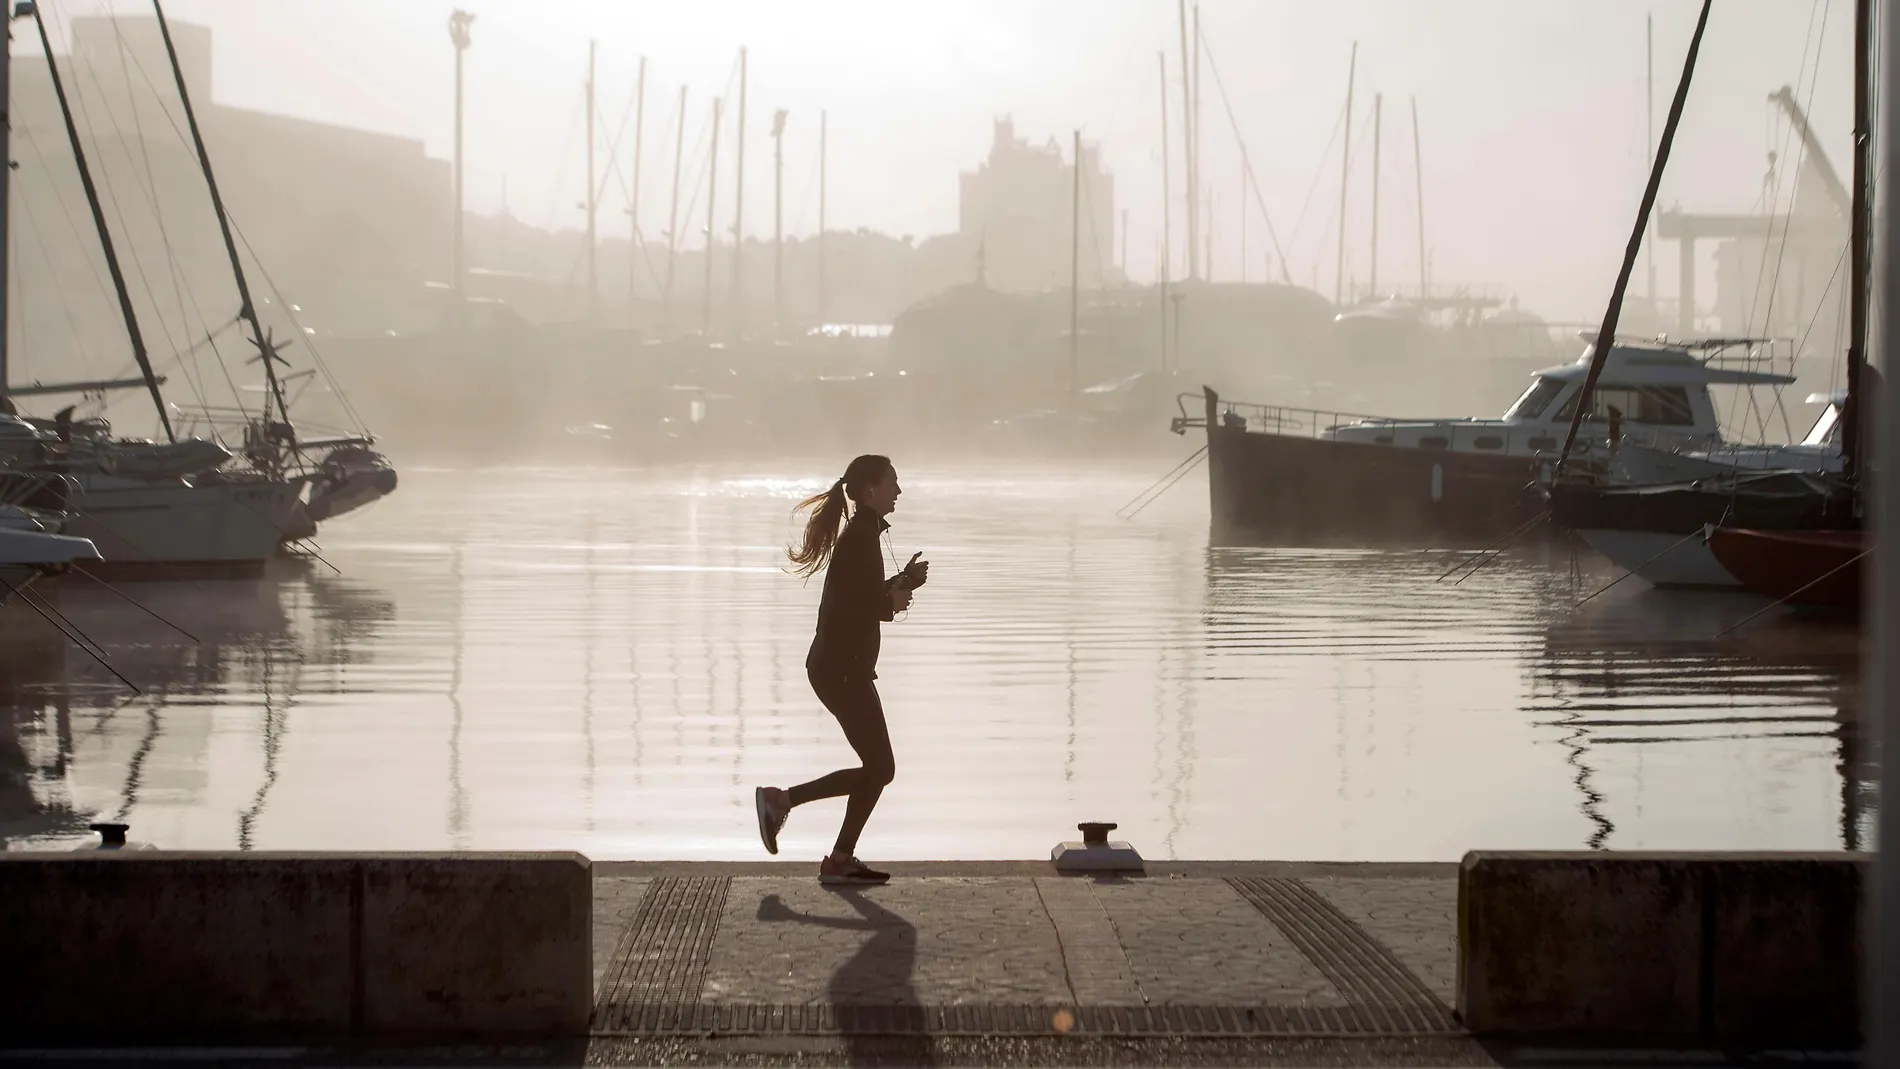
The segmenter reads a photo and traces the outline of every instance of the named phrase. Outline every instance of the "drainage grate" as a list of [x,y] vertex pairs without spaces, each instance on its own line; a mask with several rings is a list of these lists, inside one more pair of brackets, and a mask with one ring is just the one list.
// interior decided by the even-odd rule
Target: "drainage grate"
[[616,948],[614,959],[604,977],[594,1012],[594,1028],[603,1032],[652,1031],[662,1019],[677,1020],[697,1009],[712,942],[722,915],[730,882],[728,877],[658,877],[648,886],[633,920]]
[[597,1025],[595,1035],[899,1035],[964,1036],[1029,1035],[1347,1037],[1462,1035],[1462,1031],[1447,1024],[1436,1028],[1396,1027],[1353,1007],[1151,1005],[1147,1006],[968,1005],[910,1006],[803,1004],[705,1004],[660,1008]]
[[1345,1012],[1357,1015],[1381,1034],[1433,1034],[1460,1031],[1452,1013],[1402,962],[1330,902],[1300,880],[1285,878],[1234,878],[1226,881],[1275,924],[1342,994],[1349,1004]]

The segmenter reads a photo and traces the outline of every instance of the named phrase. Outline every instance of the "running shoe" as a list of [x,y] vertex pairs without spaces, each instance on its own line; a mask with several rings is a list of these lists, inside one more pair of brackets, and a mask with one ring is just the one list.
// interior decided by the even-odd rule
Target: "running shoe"
[[778,835],[788,817],[789,809],[785,804],[784,792],[775,788],[760,787],[755,789],[755,806],[761,839],[768,853],[774,855],[778,853]]
[[890,874],[870,869],[855,857],[841,858],[829,856],[821,862],[819,878],[821,884],[836,885],[879,885],[888,882]]

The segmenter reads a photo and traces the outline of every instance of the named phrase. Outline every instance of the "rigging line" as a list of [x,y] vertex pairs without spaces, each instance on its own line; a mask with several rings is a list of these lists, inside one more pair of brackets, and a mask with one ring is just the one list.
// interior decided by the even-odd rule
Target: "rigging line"
[[[67,299],[60,281],[60,271],[41,233],[35,212],[29,210],[24,213],[25,227],[39,252],[47,270],[45,277],[51,280],[56,297],[62,298],[56,302],[61,310],[69,328],[75,346],[83,349],[84,339],[73,313],[72,300]],[[24,272],[18,272],[14,281],[19,287],[19,292],[24,296]],[[14,306],[24,315],[28,305],[23,300]],[[26,342],[24,321],[22,317],[22,343]],[[82,253],[82,258],[90,265],[90,259]],[[31,354],[32,346],[26,350]]]
[[10,594],[19,595],[19,600],[45,619],[137,695],[142,694],[141,690],[113,667],[100,652],[95,650],[88,639],[75,627],[70,631],[56,610],[49,605],[42,605],[41,600],[31,594],[24,584],[16,585],[0,575],[0,586],[5,586]]
[[174,622],[129,595],[122,590],[84,568],[73,569],[93,581],[161,623],[183,635],[194,643],[202,644],[202,640]]
[[39,145],[31,124],[21,123],[14,128],[24,134],[47,180],[47,186],[66,221],[79,251],[102,296],[109,296],[113,291],[103,277],[88,251],[90,247],[67,204],[63,191],[64,184],[55,179],[50,161]]
[[[109,166],[105,166],[108,157],[104,150],[98,130],[91,118],[81,78],[75,72],[71,94],[79,115],[83,120],[96,157],[100,162],[96,177],[112,207],[113,215],[117,219],[123,242],[149,304],[156,308],[158,302],[138,248],[118,197]],[[164,336],[167,347],[176,352],[177,344],[163,316],[154,316],[160,333]],[[107,104],[107,116],[117,138],[123,145],[125,138]],[[96,72],[87,64],[86,71],[98,87]]]
[[[152,212],[166,255],[168,273],[179,309],[182,329],[186,338],[191,335],[191,310],[187,308],[179,258],[169,236],[157,188],[156,174],[149,154],[149,140],[137,126],[137,100],[131,100],[133,134],[138,143],[145,168],[144,175],[139,175],[134,164],[134,177]],[[130,72],[122,30],[113,4],[108,2],[107,13],[117,39],[122,80],[126,83],[128,99],[131,91]],[[115,135],[123,147],[128,141],[118,123],[115,107],[98,79],[97,71],[89,63],[87,72],[99,94]],[[149,301],[175,355],[179,353],[177,340],[173,339],[158,305],[158,298],[147,281]],[[194,377],[189,366],[181,361],[180,371],[201,405],[208,404],[200,379]],[[209,326],[201,306],[197,308],[200,326]],[[140,265],[141,280],[145,281],[144,270]],[[130,231],[121,223],[130,240]],[[137,253],[134,247],[134,259],[137,264]],[[194,294],[192,304],[197,304]]]
[[1787,604],[1799,595],[1859,562],[1873,551],[1863,550],[1851,558],[1768,605],[1718,632],[1712,637],[1720,638],[1750,622],[1771,610]]
[[[1806,162],[1808,155],[1807,139],[1803,138],[1797,158],[1793,181],[1789,183],[1788,209],[1783,225],[1780,243],[1776,251],[1773,276],[1769,285],[1767,303],[1763,314],[1761,334],[1769,336],[1782,268],[1785,264],[1787,243],[1794,219],[1794,211],[1801,184],[1800,166]],[[1821,64],[1818,57],[1828,24],[1828,13],[1832,7],[1823,6],[1819,32],[1814,42],[1814,49],[1817,54],[1813,72],[1810,76],[1804,113],[1811,112],[1814,93],[1818,83]],[[1823,0],[1815,0],[1818,5]]]
[[[646,267],[649,278],[657,292],[662,286],[662,280],[650,241],[644,240],[644,235],[640,245],[641,258]],[[660,146],[673,141],[681,119],[672,109],[668,109],[667,125],[655,143]]]
[[[19,276],[22,272],[8,272],[6,293],[9,309],[18,309],[14,314],[20,325],[18,347],[9,346],[10,351],[31,352],[26,342],[30,334],[27,322],[28,309],[24,300],[24,288]],[[20,252],[20,240],[17,231],[9,231],[7,247],[0,250],[0,256],[7,257],[6,263],[24,262]],[[9,330],[9,324],[0,321],[0,331]],[[0,380],[0,388],[6,387],[7,383]]]
[[324,360],[315,342],[314,332],[303,326],[294,306],[285,296],[263,260],[257,253],[235,217],[227,211],[227,218],[234,234],[250,256],[253,267],[264,280],[266,287],[310,355],[313,366],[322,377],[341,406],[345,417],[351,421],[359,432],[367,435],[369,430]]
[[1577,602],[1571,606],[1572,612],[1634,575],[1638,574],[1642,571],[1693,538],[1702,535],[1703,531],[1699,529],[1691,532],[1631,570],[1626,571],[1618,577]]
[[1320,181],[1326,175],[1326,167],[1332,149],[1339,139],[1345,118],[1345,108],[1342,103],[1336,118],[1334,127],[1315,171],[1293,231],[1289,236],[1289,243],[1297,246],[1300,233],[1308,216],[1314,194]]
[[1489,551],[1490,555],[1480,561],[1461,577],[1454,581],[1453,586],[1458,585],[1475,574],[1492,561],[1499,559],[1504,551],[1519,537],[1550,518],[1550,511],[1546,509],[1506,539],[1504,543]]
[[[1343,166],[1350,172],[1350,155],[1371,138],[1370,108],[1368,108],[1365,121],[1361,123],[1361,139],[1359,143],[1344,146],[1347,156]],[[1352,254],[1355,245],[1349,241],[1345,245],[1344,272],[1348,281],[1347,291],[1340,298],[1350,304],[1354,299],[1351,290],[1352,277],[1351,268],[1354,262]],[[1338,203],[1329,202],[1330,206],[1336,208],[1341,207]]]
[[1117,509],[1115,515],[1121,518],[1129,518],[1123,514],[1144,499],[1159,486],[1185,467],[1196,461],[1209,448],[1204,444],[1183,460],[1121,507]]
[[[1265,200],[1251,165],[1250,153],[1242,137],[1240,125],[1214,58],[1212,44],[1197,26],[1201,44],[1206,54],[1210,70],[1216,79],[1216,85],[1239,148],[1248,185],[1252,191],[1265,223],[1276,254],[1280,259],[1282,278],[1291,285],[1291,279],[1281,242],[1266,206]],[[1245,208],[1244,202],[1240,208],[1244,214]]]
[[561,191],[565,186],[566,175],[576,141],[581,138],[585,113],[585,98],[583,94],[575,100],[567,134],[555,173],[555,181],[551,189],[548,206],[544,215],[543,230],[555,230],[555,215],[562,196]]
[[[1771,173],[1772,188],[1763,192],[1767,199],[1768,235],[1764,241],[1748,315],[1749,333],[1755,333],[1756,311],[1761,307],[1763,282],[1769,277],[1769,261],[1772,251],[1774,222],[1779,212],[1784,175],[1792,173],[1793,181],[1784,183],[1790,188],[1788,218],[1783,222],[1781,254],[1785,255],[1786,234],[1791,223],[1794,200],[1799,188],[1801,164],[1806,160],[1807,142],[1801,138],[1794,166],[1791,173],[1786,164],[1790,142],[1795,140],[1795,125],[1791,117],[1786,117],[1781,148]],[[1820,21],[1821,37],[1825,34],[1825,0],[1811,0],[1810,19],[1804,35],[1804,47],[1795,82],[1797,86],[1808,72],[1810,58],[1817,49],[1815,29],[1817,16],[1822,16]],[[1818,80],[1819,66],[1817,61],[1810,83],[1803,114],[1812,105],[1813,87]],[[1772,315],[1773,289],[1771,285],[1768,300],[1768,314]],[[1765,314],[1760,333],[1767,334]]]
[[1190,457],[1186,464],[1150,497],[1123,518],[1127,520],[1132,520],[1148,507],[1158,501],[1165,493],[1193,471],[1206,456],[1208,450],[1204,445],[1196,455]]
[[1494,552],[1503,548],[1516,538],[1547,517],[1549,513],[1547,509],[1531,519],[1479,551],[1464,558],[1439,576],[1434,582],[1439,582],[1464,569],[1469,565]]
[[[223,353],[216,345],[215,335],[224,331],[224,327],[213,333],[209,328],[209,319],[175,256],[172,260],[173,287],[178,291],[182,318],[187,319],[187,336],[191,332],[184,307],[185,297],[189,296],[192,310],[198,314],[200,327],[205,329],[208,342],[238,406],[242,410],[242,397],[232,377]],[[152,95],[152,100],[183,145],[195,152],[195,147],[187,140],[163,95],[157,89],[144,65],[126,44],[120,23],[114,17],[112,26],[119,45],[122,74],[130,92],[130,76],[124,71],[128,60]],[[163,241],[169,252],[172,247],[158,202],[155,173],[149,155],[149,140],[141,130],[139,139],[148,174],[152,175],[152,197],[154,214],[157,219]],[[137,110],[135,102],[133,112],[136,127]],[[194,352],[199,348],[195,342],[189,352]],[[233,322],[242,321],[241,311]]]

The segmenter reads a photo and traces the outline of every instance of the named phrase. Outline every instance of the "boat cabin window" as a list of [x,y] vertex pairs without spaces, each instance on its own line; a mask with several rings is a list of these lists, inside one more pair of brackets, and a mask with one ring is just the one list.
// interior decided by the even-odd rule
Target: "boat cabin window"
[[1819,417],[1802,442],[1803,446],[1830,447],[1839,445],[1841,407],[1830,403]]
[[1539,377],[1527,390],[1505,415],[1506,420],[1537,420],[1565,388],[1565,383],[1554,378]]
[[[1635,386],[1604,384],[1593,392],[1590,419],[1607,421],[1611,408],[1616,408],[1624,421],[1665,426],[1694,426],[1695,420],[1686,389],[1681,387],[1665,386]],[[1575,412],[1575,396],[1558,411],[1554,419],[1560,423],[1573,419]]]

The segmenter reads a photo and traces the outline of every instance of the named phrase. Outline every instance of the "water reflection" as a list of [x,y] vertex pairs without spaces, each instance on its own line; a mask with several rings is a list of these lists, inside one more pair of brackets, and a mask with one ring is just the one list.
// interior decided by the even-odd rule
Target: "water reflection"
[[[210,819],[244,768],[257,780],[228,810],[235,819],[220,844],[252,848],[277,774],[288,721],[311,665],[330,670],[371,663],[378,628],[393,616],[393,603],[358,585],[287,562],[267,578],[182,584],[145,583],[109,588],[73,580],[41,586],[48,608],[110,660],[110,670],[66,639],[50,621],[12,606],[0,612],[0,764],[9,767],[0,817],[0,840],[35,842],[84,838],[86,823],[102,819],[131,821],[154,833]],[[136,695],[121,684],[115,671],[140,688]]]
[[[1816,760],[1832,758],[1838,846],[1857,850],[1865,840],[1875,778],[1858,726],[1860,629],[1853,624],[1792,613],[1768,614],[1724,634],[1730,626],[1760,609],[1761,601],[1748,595],[1635,592],[1626,597],[1593,602],[1548,629],[1543,657],[1536,663],[1529,711],[1564,729],[1583,809],[1597,827],[1589,845],[1617,847],[1615,811],[1639,813],[1656,774],[1677,777],[1666,789],[1679,796],[1684,761],[1708,761],[1749,776],[1748,788],[1772,799],[1770,814],[1786,814],[1795,804],[1789,794],[1806,792]],[[1729,825],[1749,819],[1746,811],[1722,813],[1710,800],[1709,823]],[[1734,760],[1745,755],[1745,767],[1736,770]]]
[[[865,841],[876,858],[1039,857],[1083,819],[1113,820],[1143,852],[1160,857],[1449,859],[1472,847],[1858,847],[1871,820],[1873,756],[1855,728],[1857,632],[1771,613],[1717,640],[1758,601],[1659,595],[1626,583],[1574,609],[1615,573],[1558,542],[1517,548],[1465,576],[1456,553],[1208,548],[1206,501],[1182,489],[1130,522],[1114,514],[1155,472],[1018,468],[1004,473],[910,465],[889,549],[893,568],[922,548],[935,566],[910,615],[887,628],[882,684],[900,767]],[[818,589],[781,571],[792,504],[827,475],[823,471],[566,471],[426,472],[329,539],[326,557],[252,582],[126,587],[199,643],[101,589],[49,584],[56,602],[145,693],[136,697],[43,622],[11,605],[0,612],[0,836],[18,843],[77,843],[88,820],[123,814],[139,839],[190,848],[578,848],[599,857],[756,858],[749,789],[840,765],[849,752],[803,678]],[[818,805],[786,828],[786,857],[818,856],[839,816]]]

